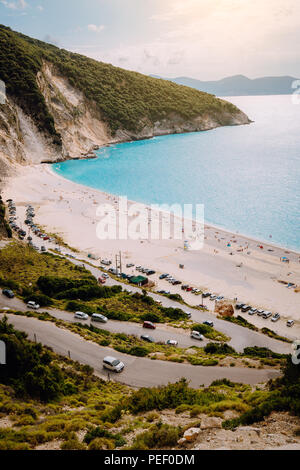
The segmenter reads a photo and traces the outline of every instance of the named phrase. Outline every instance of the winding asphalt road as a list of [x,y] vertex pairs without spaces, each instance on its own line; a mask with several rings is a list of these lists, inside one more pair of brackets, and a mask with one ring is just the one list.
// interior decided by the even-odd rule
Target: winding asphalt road
[[[189,332],[178,331],[178,329],[158,324],[156,330],[149,330],[143,329],[141,324],[111,320],[106,324],[91,322],[90,320],[84,321],[76,319],[72,313],[51,308],[42,308],[41,311],[45,311],[58,319],[73,323],[77,322],[91,324],[96,327],[107,330],[113,333],[123,333],[139,337],[143,334],[148,334],[154,338],[156,342],[165,342],[170,339],[178,341],[178,346],[184,348],[195,346],[204,347],[210,340],[206,340],[200,341],[190,338]],[[275,352],[289,354],[291,351],[291,345],[287,343],[281,342],[268,337],[262,334],[234,324],[221,320],[216,319],[214,315],[196,310],[189,309],[195,322],[202,322],[207,319],[213,320],[216,328],[231,337],[230,345],[238,352],[243,352],[243,349],[248,346],[256,346],[267,347]],[[0,294],[0,307],[8,307],[14,310],[27,311],[28,309],[24,303],[18,298],[8,299],[4,296]],[[169,299],[157,296],[162,303],[169,306],[178,307],[183,305],[176,304]],[[116,281],[110,280],[113,285]]]
[[[35,339],[45,345],[50,347],[59,354],[67,356],[70,351],[71,359],[78,361],[83,364],[87,364],[94,368],[96,375],[106,379],[108,375],[102,366],[103,358],[107,355],[113,355],[124,362],[125,368],[121,374],[110,373],[110,378],[133,387],[146,387],[164,385],[175,382],[184,377],[189,381],[191,386],[196,388],[202,385],[208,386],[214,380],[221,379],[225,377],[232,381],[245,383],[253,385],[267,381],[280,375],[279,371],[264,369],[235,368],[194,366],[144,358],[138,358],[115,352],[109,348],[105,348],[85,340],[81,337],[67,330],[56,327],[55,324],[21,316],[9,314],[9,322],[17,329],[26,332],[31,340]],[[4,314],[0,314],[1,319]]]

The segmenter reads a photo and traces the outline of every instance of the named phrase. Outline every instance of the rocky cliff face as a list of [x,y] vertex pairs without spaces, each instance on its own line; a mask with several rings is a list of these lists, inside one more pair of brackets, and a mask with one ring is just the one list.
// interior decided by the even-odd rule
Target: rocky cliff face
[[73,158],[80,158],[90,154],[95,148],[114,142],[121,142],[131,140],[149,138],[157,135],[208,130],[223,125],[236,125],[249,123],[249,119],[244,113],[240,112],[233,115],[229,113],[215,118],[208,116],[203,116],[187,121],[175,114],[153,124],[146,120],[140,123],[140,133],[132,133],[121,129],[113,137],[96,106],[92,101],[88,101],[82,93],[71,86],[65,78],[58,74],[52,64],[45,62],[41,70],[37,75],[37,83],[45,99],[48,109],[54,118],[56,130],[62,135],[62,148],[55,146],[49,138],[38,130],[37,126],[30,117],[24,113],[21,109],[12,99],[8,99],[5,105],[0,105],[0,178],[13,171],[14,167],[19,165],[58,161]]

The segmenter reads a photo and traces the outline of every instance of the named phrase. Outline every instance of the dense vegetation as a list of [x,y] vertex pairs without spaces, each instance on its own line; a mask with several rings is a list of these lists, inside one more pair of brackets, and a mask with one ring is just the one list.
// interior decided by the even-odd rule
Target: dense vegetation
[[66,378],[58,366],[53,363],[53,355],[44,349],[41,344],[34,344],[27,341],[25,333],[17,331],[9,324],[6,317],[0,321],[0,338],[6,345],[6,354],[8,359],[9,367],[1,367],[1,383],[12,386],[19,396],[28,396],[39,399],[46,402],[57,398],[62,394],[67,394],[74,389],[66,380]]
[[[28,341],[25,334],[18,332],[3,319],[0,323],[0,339],[5,341],[8,347],[9,369],[1,365],[0,384],[0,418],[8,417],[12,427],[0,427],[0,450],[22,450],[31,449],[48,442],[57,442],[61,449],[67,450],[80,449],[96,450],[121,448],[132,449],[157,449],[174,447],[186,428],[200,426],[199,415],[204,414],[224,418],[225,410],[233,410],[240,415],[236,419],[223,421],[224,428],[234,428],[242,424],[249,424],[261,420],[273,411],[288,411],[300,417],[300,374],[299,367],[293,365],[289,357],[285,360],[282,377],[269,383],[267,388],[253,390],[251,386],[232,382],[227,379],[217,380],[208,387],[191,388],[184,378],[175,383],[164,386],[132,390],[116,382],[106,382],[94,376],[91,368],[58,356],[45,347]],[[161,416],[164,410],[173,411],[173,416],[180,415],[180,425],[163,423]],[[269,352],[259,347],[255,354],[264,355]],[[185,417],[181,416],[184,411]]]
[[267,416],[268,416],[274,411],[284,411],[289,412],[293,415],[300,417],[300,369],[299,365],[294,365],[291,360],[291,356],[288,356],[284,364],[283,371],[283,376],[269,383],[269,393],[266,395],[254,395],[251,401],[251,408],[239,417],[234,419],[225,421],[222,425],[228,429],[233,429],[241,425],[249,425],[261,421]]
[[237,108],[232,104],[191,88],[180,86],[168,81],[160,80],[145,76],[139,73],[131,72],[64,50],[13,31],[2,25],[0,29],[0,77],[7,85],[7,93],[15,98],[25,111],[31,115],[41,130],[48,132],[53,138],[55,143],[60,144],[61,140],[55,129],[53,118],[50,114],[42,94],[37,86],[36,75],[42,68],[43,60],[52,63],[61,75],[67,78],[72,86],[83,92],[87,99],[94,101],[103,118],[108,124],[113,133],[121,128],[135,132],[139,131],[145,123],[152,123],[165,118],[172,118],[175,114],[185,120],[189,120],[199,116],[209,115],[222,125],[228,124],[231,115],[238,112]]

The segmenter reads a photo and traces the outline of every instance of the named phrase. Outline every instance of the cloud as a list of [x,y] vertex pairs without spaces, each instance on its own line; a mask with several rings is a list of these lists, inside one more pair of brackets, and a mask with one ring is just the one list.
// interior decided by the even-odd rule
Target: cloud
[[25,0],[19,0],[13,1],[1,0],[1,3],[7,8],[15,10],[20,10],[24,9],[28,7],[28,5]]
[[102,32],[105,28],[105,27],[106,26],[102,25],[89,24],[88,26],[88,30],[94,32],[98,33]]

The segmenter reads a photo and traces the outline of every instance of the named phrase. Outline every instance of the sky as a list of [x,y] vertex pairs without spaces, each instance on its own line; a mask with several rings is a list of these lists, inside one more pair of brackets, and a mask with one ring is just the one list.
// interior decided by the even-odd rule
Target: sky
[[61,47],[117,66],[147,74],[155,74],[167,77],[187,76],[203,80],[216,80],[230,75],[242,74],[250,77],[289,75],[300,78],[300,0],[50,0],[0,0],[0,23],[8,26],[27,35],[55,44]]

